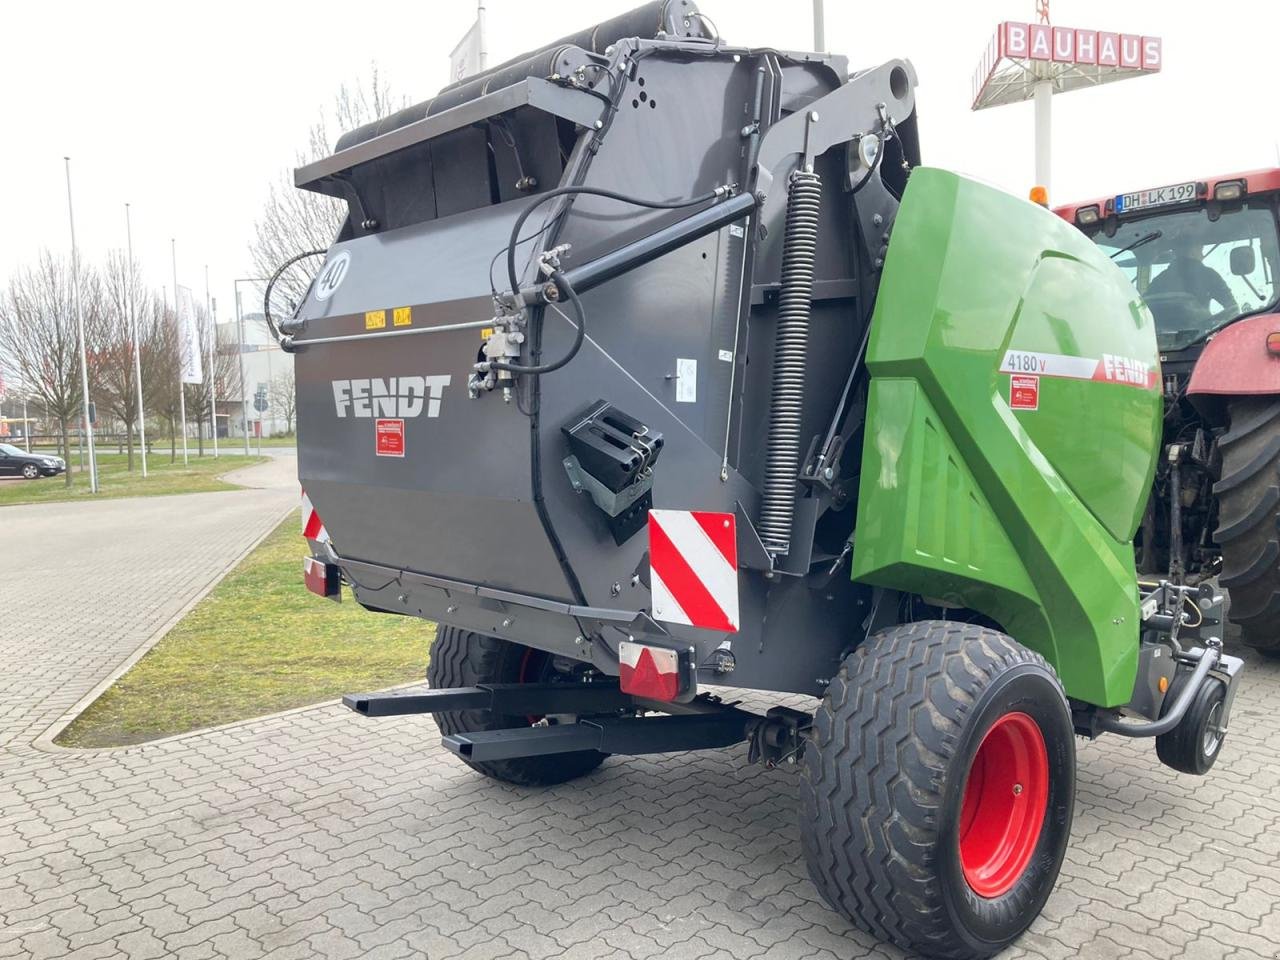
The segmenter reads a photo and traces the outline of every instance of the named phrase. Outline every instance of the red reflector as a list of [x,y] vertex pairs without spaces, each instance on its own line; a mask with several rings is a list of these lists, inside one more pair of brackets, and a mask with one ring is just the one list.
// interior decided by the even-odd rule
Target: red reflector
[[620,687],[623,692],[642,698],[664,701],[673,701],[680,693],[680,664],[677,652],[670,649],[624,641],[619,644],[620,674]]
[[1280,355],[1280,331],[1268,333],[1266,344],[1268,352],[1274,355]]
[[341,588],[340,569],[335,565],[326,563],[313,557],[306,557],[303,562],[304,582],[307,589],[318,596],[341,602]]

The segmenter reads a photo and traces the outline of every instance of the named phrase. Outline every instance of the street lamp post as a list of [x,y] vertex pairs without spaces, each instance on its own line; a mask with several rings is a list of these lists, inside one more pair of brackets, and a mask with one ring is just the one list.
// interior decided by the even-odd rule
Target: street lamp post
[[246,377],[244,358],[244,349],[246,345],[242,306],[239,285],[243,283],[267,283],[270,278],[258,277],[243,277],[234,279],[233,284],[235,294],[236,314],[238,329],[242,402],[242,412],[244,428],[244,454],[249,456],[250,450],[248,427],[248,388]]
[[79,275],[79,264],[75,233],[71,186],[69,157],[64,157],[68,200],[68,209],[72,251],[72,289],[79,339],[80,373],[82,396],[82,412],[84,424],[82,435],[87,438],[91,492],[95,494],[99,491],[94,441],[93,426],[90,416],[90,402],[87,372],[87,354],[83,312],[80,298]]
[[246,458],[250,453],[250,448],[248,428],[248,417],[247,386],[244,355],[244,328],[240,294],[238,286],[241,281],[237,279],[234,283],[236,314],[238,332],[237,337],[238,341],[237,348],[239,359],[239,367],[242,401],[242,424],[244,444],[244,454]]
[[145,428],[145,415],[140,366],[140,343],[136,305],[134,299],[134,263],[131,233],[130,204],[126,202],[126,224],[129,268],[128,293],[133,343],[133,356],[134,376],[137,395],[136,399],[138,414],[139,438],[141,455],[142,475],[144,479],[148,477],[147,450]]
[[213,454],[214,460],[218,459],[219,453],[218,449],[216,405],[217,401],[216,364],[215,366],[217,338],[216,309],[216,300],[210,297],[208,264],[205,269],[206,314],[209,318],[210,341],[209,348],[209,389]]
[[185,367],[187,360],[184,348],[191,345],[187,342],[185,326],[182,320],[177,278],[176,257],[176,239],[171,238],[171,245],[173,276],[174,306],[174,315],[179,333],[180,348],[182,352],[178,380],[184,468],[188,463],[187,428],[185,402]]

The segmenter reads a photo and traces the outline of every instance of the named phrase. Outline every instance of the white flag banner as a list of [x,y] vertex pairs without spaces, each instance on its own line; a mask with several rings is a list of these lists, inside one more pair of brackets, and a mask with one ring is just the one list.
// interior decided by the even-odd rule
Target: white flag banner
[[450,82],[456,82],[480,72],[483,66],[482,61],[482,20],[477,18],[450,55]]
[[180,358],[181,382],[194,384],[203,383],[202,360],[194,300],[191,291],[184,287],[178,287],[176,318]]

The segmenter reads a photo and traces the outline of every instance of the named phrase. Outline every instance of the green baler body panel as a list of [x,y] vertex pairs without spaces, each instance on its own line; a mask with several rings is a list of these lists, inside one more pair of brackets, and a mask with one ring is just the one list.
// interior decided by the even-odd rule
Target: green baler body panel
[[1119,270],[1084,236],[1049,212],[1004,193],[941,170],[914,170],[895,223],[873,317],[867,364],[871,376],[853,560],[854,578],[979,610],[1055,665],[1069,696],[1103,706],[1118,706],[1131,698],[1136,675],[1140,616],[1132,540],[1142,516],[1158,454],[1162,408],[1157,350],[1151,317]]

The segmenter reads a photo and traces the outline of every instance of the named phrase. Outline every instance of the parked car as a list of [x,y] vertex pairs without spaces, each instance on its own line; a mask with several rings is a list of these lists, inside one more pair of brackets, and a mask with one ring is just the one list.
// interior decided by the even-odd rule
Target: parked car
[[10,444],[0,442],[0,476],[19,476],[32,480],[44,476],[55,476],[66,470],[66,464],[63,458],[36,453],[30,453]]

